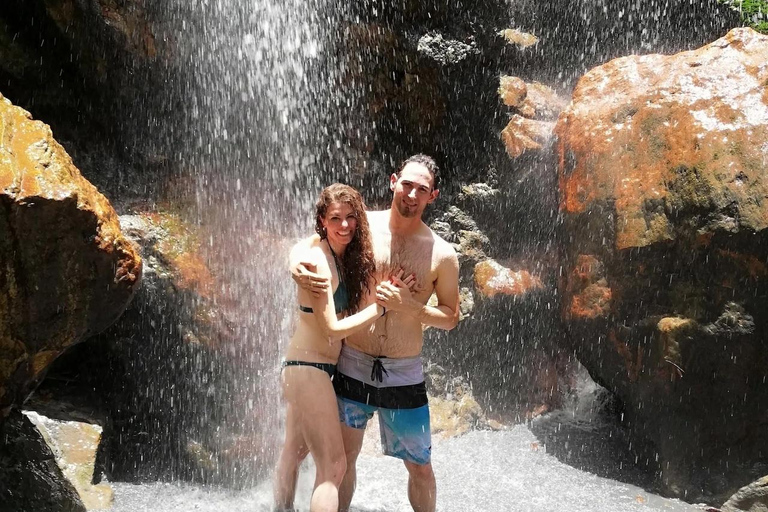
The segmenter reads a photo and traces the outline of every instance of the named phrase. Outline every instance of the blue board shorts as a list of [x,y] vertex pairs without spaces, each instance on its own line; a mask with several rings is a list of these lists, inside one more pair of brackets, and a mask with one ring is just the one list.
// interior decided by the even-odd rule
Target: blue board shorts
[[347,347],[343,347],[334,381],[340,420],[346,426],[357,429],[365,429],[374,412],[378,413],[383,453],[421,466],[431,461],[431,437],[429,407],[420,358],[398,359],[376,358]]
[[431,459],[431,440],[429,410],[428,405],[412,409],[388,409],[361,403],[337,396],[340,419],[346,426],[357,429],[365,429],[374,412],[378,412],[381,438],[381,444],[383,453],[406,461],[421,465],[429,463]]

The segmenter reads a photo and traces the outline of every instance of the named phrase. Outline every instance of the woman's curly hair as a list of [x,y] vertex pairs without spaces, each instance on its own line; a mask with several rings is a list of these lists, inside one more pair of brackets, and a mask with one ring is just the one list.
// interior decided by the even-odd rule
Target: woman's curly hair
[[366,213],[366,209],[362,197],[358,191],[347,185],[336,183],[324,188],[316,204],[316,220],[315,231],[320,235],[321,239],[327,239],[327,234],[322,222],[331,203],[344,203],[351,207],[357,220],[357,224],[354,236],[340,259],[341,273],[341,278],[345,285],[349,296],[349,313],[354,313],[358,310],[363,297],[363,287],[370,292],[370,283],[375,273],[375,263],[371,235]]

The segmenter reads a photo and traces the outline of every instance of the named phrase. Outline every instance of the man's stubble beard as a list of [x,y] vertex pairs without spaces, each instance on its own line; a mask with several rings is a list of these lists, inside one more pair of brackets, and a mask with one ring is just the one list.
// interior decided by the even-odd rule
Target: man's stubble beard
[[418,209],[410,210],[401,202],[399,202],[396,204],[399,214],[403,217],[408,218],[412,218],[416,217],[420,215]]

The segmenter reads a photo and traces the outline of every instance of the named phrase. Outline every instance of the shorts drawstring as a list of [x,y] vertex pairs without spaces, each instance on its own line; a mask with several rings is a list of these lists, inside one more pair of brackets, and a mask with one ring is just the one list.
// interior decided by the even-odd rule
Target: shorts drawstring
[[384,366],[380,358],[377,357],[373,359],[373,364],[371,374],[371,381],[376,381],[383,382],[383,377],[385,373],[388,377],[388,372]]

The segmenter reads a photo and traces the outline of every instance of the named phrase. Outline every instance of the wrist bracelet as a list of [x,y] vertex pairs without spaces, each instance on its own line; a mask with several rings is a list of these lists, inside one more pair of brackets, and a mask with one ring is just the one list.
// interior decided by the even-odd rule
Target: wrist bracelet
[[383,317],[386,313],[386,309],[383,305],[382,307],[383,311],[381,315],[379,315]]

